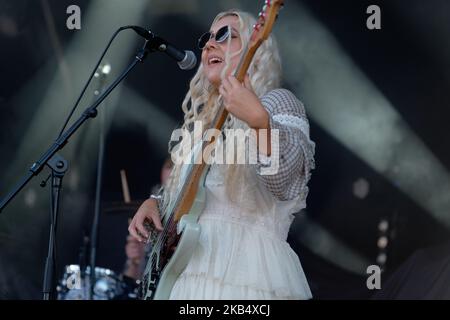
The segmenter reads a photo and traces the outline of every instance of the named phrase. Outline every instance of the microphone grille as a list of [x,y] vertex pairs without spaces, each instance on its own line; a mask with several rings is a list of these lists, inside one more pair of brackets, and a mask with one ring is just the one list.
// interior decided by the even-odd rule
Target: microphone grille
[[186,54],[183,60],[177,63],[182,70],[190,70],[194,68],[197,64],[197,59],[195,54],[191,51],[186,50],[185,52]]

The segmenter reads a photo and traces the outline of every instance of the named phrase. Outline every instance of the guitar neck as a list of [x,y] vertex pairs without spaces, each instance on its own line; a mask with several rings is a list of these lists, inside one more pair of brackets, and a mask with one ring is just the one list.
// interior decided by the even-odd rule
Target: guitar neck
[[[197,192],[200,179],[206,167],[206,159],[202,159],[201,163],[193,166],[186,183],[184,186],[180,201],[178,203],[175,210],[175,221],[177,221],[185,214],[189,212]],[[245,76],[255,52],[250,52],[247,49],[246,52],[241,59],[235,76],[239,81],[244,82]],[[220,106],[219,111],[211,127],[221,131],[229,113],[223,106]],[[203,147],[208,146],[216,142],[215,140],[203,143]]]
[[[249,42],[244,49],[243,53],[235,73],[235,77],[242,83],[244,80],[250,65],[255,54],[260,45],[268,38],[279,11],[283,4],[284,0],[266,0],[263,10],[260,14],[257,23],[253,26],[254,30],[250,38]],[[179,201],[174,211],[175,221],[178,221],[183,215],[188,213],[195,199],[201,177],[207,166],[205,162],[207,159],[202,159],[199,164],[194,165],[186,182],[183,187],[183,192]],[[211,128],[221,131],[226,120],[229,114],[227,110],[221,105],[217,114],[212,123]],[[211,141],[202,143],[202,147],[209,146],[215,142],[215,138]],[[204,154],[200,152],[201,156]]]

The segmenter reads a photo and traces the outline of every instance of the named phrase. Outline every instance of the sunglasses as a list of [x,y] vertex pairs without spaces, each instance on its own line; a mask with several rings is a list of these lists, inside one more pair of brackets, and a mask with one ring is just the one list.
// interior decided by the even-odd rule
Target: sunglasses
[[209,40],[213,38],[217,43],[221,43],[227,40],[228,38],[231,34],[231,30],[230,26],[225,26],[221,28],[214,34],[213,32],[207,32],[202,35],[198,40],[198,46],[200,50],[203,50]]

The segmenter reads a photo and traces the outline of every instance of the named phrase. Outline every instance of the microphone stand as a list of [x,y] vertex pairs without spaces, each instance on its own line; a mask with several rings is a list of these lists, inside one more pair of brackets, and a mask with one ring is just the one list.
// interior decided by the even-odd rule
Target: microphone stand
[[[95,266],[96,268],[96,258],[98,238],[99,222],[100,218],[101,206],[101,201],[100,203],[101,195],[103,174],[103,170],[105,147],[105,135],[104,131],[105,127],[105,113],[100,114],[99,131],[98,159],[97,168],[96,189],[95,198],[95,208],[91,231],[90,240],[90,258],[89,262],[90,268],[89,295],[89,299],[92,300],[94,299],[94,291],[96,279]],[[101,76],[104,77],[103,71]]]
[[47,260],[46,258],[43,289],[43,299],[46,300],[55,299],[52,290],[54,286],[54,276],[56,269],[56,238],[57,222],[59,207],[60,192],[62,187],[62,180],[68,168],[68,162],[58,154],[56,154],[48,161],[47,165],[52,169],[51,180],[51,197],[50,228],[49,242]]
[[[71,136],[83,125],[86,120],[97,117],[97,108],[102,102],[130,72],[139,62],[143,62],[150,51],[151,41],[147,40],[142,49],[138,51],[133,61],[123,72],[100,96],[91,106],[87,108],[76,122],[52,144],[49,148],[30,168],[26,175],[24,175],[17,185],[12,189],[0,203],[0,213],[9,203],[29,182],[32,178],[40,173],[46,164],[52,170],[51,217],[50,233],[48,251],[45,268],[43,290],[43,300],[49,300],[54,298],[54,271],[56,265],[55,260],[56,238],[57,221],[59,208],[59,200],[63,177],[68,167],[67,161],[56,153],[65,146]],[[92,274],[96,270],[91,270]]]

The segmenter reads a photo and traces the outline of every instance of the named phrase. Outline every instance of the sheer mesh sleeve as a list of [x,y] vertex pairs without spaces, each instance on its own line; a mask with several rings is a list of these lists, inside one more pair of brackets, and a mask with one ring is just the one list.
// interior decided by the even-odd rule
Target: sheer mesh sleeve
[[[277,148],[276,144],[272,144],[272,152],[270,157],[258,154],[256,169],[259,179],[276,198],[283,201],[293,199],[301,195],[306,196],[308,191],[307,184],[310,178],[310,171],[315,168],[314,158],[315,146],[314,142],[310,140],[309,133],[309,124],[303,104],[297,99],[293,93],[285,89],[276,89],[263,96],[261,101],[263,105],[269,113],[271,130],[278,129],[279,142]],[[278,165],[276,170],[267,174],[267,168],[274,164],[274,160],[278,160]]]

